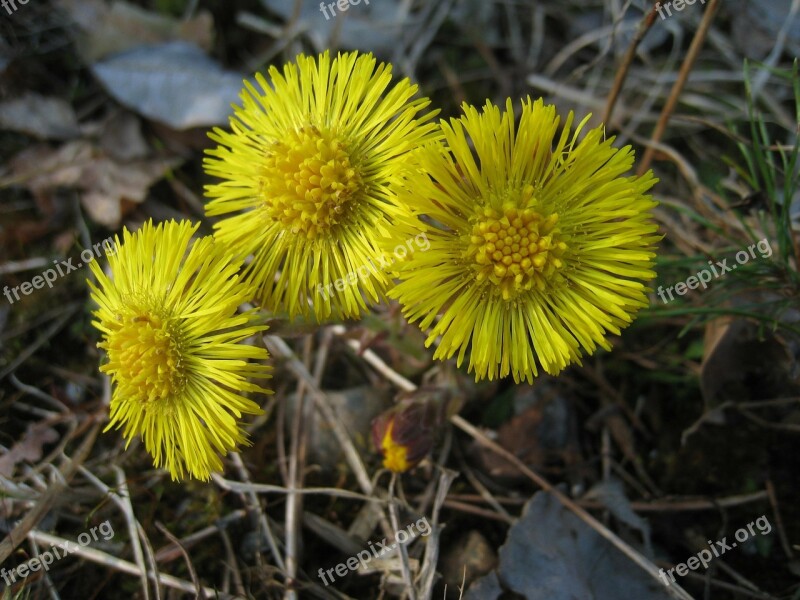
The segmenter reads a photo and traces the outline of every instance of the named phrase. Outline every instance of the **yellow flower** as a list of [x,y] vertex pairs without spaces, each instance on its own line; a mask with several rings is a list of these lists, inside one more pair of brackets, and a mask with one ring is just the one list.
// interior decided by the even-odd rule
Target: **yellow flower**
[[430,241],[430,250],[416,253],[399,267],[401,281],[388,295],[398,299],[407,318],[425,330],[432,326],[426,345],[440,338],[434,357],[443,360],[457,353],[460,366],[470,346],[469,368],[478,380],[512,375],[515,381],[533,381],[540,367],[555,375],[571,362],[580,362],[580,349],[590,354],[599,346],[610,349],[605,333],[619,334],[639,308],[647,305],[645,282],[656,276],[652,269],[657,229],[651,214],[656,203],[646,193],[656,181],[651,172],[642,177],[624,176],[635,158],[630,147],[615,149],[600,127],[587,132],[581,142],[577,141],[586,119],[571,133],[573,116],[571,112],[560,134],[555,107],[523,100],[519,127],[515,129],[512,102],[508,100],[505,112],[488,102],[482,112],[466,104],[464,117],[441,123],[447,147],[430,143],[416,152],[417,168],[408,170],[399,200],[412,208],[415,217],[404,226],[410,232],[424,231]]
[[426,99],[411,100],[418,88],[405,79],[391,87],[391,65],[377,64],[372,55],[340,54],[333,61],[327,51],[316,59],[301,55],[281,71],[271,66],[269,84],[261,74],[256,75],[260,91],[248,82],[231,122],[231,133],[215,128],[209,136],[220,145],[209,151],[204,164],[206,172],[223,180],[206,187],[208,216],[227,215],[216,226],[215,237],[239,257],[253,256],[244,276],[257,285],[260,302],[271,311],[287,310],[289,316],[358,317],[370,303],[381,300],[391,279],[382,268],[386,239],[393,239],[392,218],[397,212],[393,188],[409,150],[433,136],[437,127],[427,122],[434,114],[418,115],[430,102]]
[[248,441],[237,420],[243,414],[261,414],[260,406],[240,394],[244,392],[270,392],[247,379],[268,377],[269,367],[259,362],[267,358],[266,350],[238,342],[266,329],[255,322],[254,312],[237,314],[237,307],[253,293],[251,288],[239,281],[239,265],[220,252],[211,236],[189,243],[198,226],[186,221],[153,225],[151,220],[133,234],[124,229],[122,244],[117,237],[115,254],[109,254],[110,279],[95,262],[89,264],[99,283],[89,283],[97,308],[93,324],[103,335],[99,345],[107,353],[107,362],[99,368],[110,376],[114,385],[108,429],[123,427],[127,443],[140,434],[157,467],[165,467],[176,481],[187,475],[208,481],[211,472],[223,469],[218,452],[223,455]]

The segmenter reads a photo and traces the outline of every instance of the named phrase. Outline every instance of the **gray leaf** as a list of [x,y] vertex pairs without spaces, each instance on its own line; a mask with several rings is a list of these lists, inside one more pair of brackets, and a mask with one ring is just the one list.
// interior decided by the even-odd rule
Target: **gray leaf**
[[[506,588],[532,600],[603,600],[625,598],[646,598],[650,600],[670,600],[665,587],[632,562],[596,532],[560,504],[556,498],[546,492],[538,492],[527,504],[520,519],[510,530],[506,542],[500,549],[499,581]],[[489,593],[473,597],[481,600],[494,598],[490,582],[485,578],[475,583],[488,586]]]
[[243,76],[237,73],[224,70],[198,47],[185,42],[179,41],[143,47],[112,56],[91,66],[92,71],[114,98],[127,107],[150,119],[158,121],[178,130],[227,124],[228,118],[232,113],[231,104],[237,103],[239,94],[243,87]]
[[65,140],[77,137],[80,133],[76,115],[69,103],[59,98],[47,97],[32,92],[28,92],[20,97],[0,103],[0,125],[5,129],[22,132],[41,139],[48,139]]

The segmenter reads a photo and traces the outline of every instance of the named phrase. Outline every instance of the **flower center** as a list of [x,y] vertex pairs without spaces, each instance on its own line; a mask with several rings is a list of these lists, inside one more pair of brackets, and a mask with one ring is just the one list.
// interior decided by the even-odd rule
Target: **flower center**
[[486,206],[474,221],[466,256],[474,262],[478,282],[488,280],[498,287],[504,299],[508,300],[525,291],[531,290],[534,286],[539,290],[543,290],[547,281],[563,266],[562,258],[567,245],[559,239],[557,224],[559,216],[555,213],[546,217],[533,209],[522,209],[507,204],[501,211]]
[[354,207],[352,200],[363,187],[361,176],[343,142],[336,133],[309,126],[289,133],[286,138],[275,143],[270,153],[266,156],[261,183],[261,190],[270,217],[282,223],[295,234],[303,233],[309,240],[325,233],[338,224],[346,220]]
[[150,315],[143,315],[126,319],[117,330],[108,335],[106,342],[99,344],[108,354],[109,362],[100,369],[113,375],[121,394],[141,403],[146,403],[166,399],[179,393],[184,385],[184,374],[181,362],[181,352],[180,341],[171,328],[162,318]]

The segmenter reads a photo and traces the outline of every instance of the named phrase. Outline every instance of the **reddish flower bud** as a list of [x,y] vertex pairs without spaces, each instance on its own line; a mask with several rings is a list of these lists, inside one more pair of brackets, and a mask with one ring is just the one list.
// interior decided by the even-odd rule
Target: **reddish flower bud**
[[435,411],[429,403],[410,402],[406,401],[381,414],[373,420],[372,427],[373,443],[383,457],[383,466],[394,472],[401,473],[407,471],[417,465],[432,449],[434,436]]

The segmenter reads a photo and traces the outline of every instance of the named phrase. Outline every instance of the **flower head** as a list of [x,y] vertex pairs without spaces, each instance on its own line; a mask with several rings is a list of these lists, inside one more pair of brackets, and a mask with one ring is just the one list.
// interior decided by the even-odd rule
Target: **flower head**
[[260,302],[272,311],[286,310],[290,316],[314,314],[317,319],[335,316],[358,317],[368,304],[381,299],[391,278],[380,269],[373,268],[383,255],[386,239],[392,239],[391,221],[396,211],[393,188],[409,150],[433,136],[436,127],[428,122],[434,113],[418,116],[429,100],[412,98],[417,88],[406,79],[391,87],[391,66],[376,63],[372,55],[340,54],[333,61],[327,51],[316,59],[302,55],[282,69],[269,68],[270,83],[261,74],[255,75],[260,91],[248,82],[231,122],[231,133],[217,128],[209,136],[219,144],[205,159],[205,171],[224,180],[206,187],[208,216],[226,215],[216,226],[215,236],[239,256],[253,255],[244,275],[257,285]]
[[434,427],[436,423],[436,414],[433,405],[427,402],[404,401],[374,418],[372,425],[372,434],[374,446],[383,457],[383,466],[394,472],[400,473],[405,472],[417,465],[432,450],[434,439]]
[[116,238],[116,253],[109,256],[110,277],[94,262],[89,264],[99,283],[89,282],[96,305],[94,326],[103,334],[99,345],[108,355],[100,370],[110,375],[114,387],[111,400],[109,429],[123,427],[128,443],[140,434],[156,466],[165,466],[175,481],[188,475],[205,480],[223,465],[217,453],[224,454],[247,441],[236,420],[243,414],[259,414],[262,409],[241,392],[269,392],[247,379],[268,377],[268,367],[258,362],[267,359],[266,349],[238,343],[266,328],[255,323],[254,312],[237,314],[237,308],[253,291],[238,280],[239,265],[220,252],[210,236],[189,244],[198,226],[185,221],[155,225],[149,221],[133,234],[124,229],[122,243]]
[[459,366],[470,348],[469,367],[478,379],[512,375],[516,381],[532,381],[539,367],[554,375],[572,361],[580,362],[580,349],[590,354],[599,346],[609,349],[606,332],[617,334],[647,302],[645,282],[656,275],[652,270],[657,227],[652,218],[653,201],[646,193],[656,181],[650,172],[643,177],[624,176],[634,162],[631,147],[615,149],[600,127],[587,132],[581,142],[577,140],[586,120],[571,133],[573,116],[570,112],[560,134],[555,107],[523,100],[520,124],[516,128],[510,99],[505,112],[488,102],[482,112],[466,104],[464,117],[441,123],[446,145],[427,144],[415,156],[417,169],[407,169],[399,200],[412,208],[415,217],[404,225],[410,231],[425,231],[431,246],[428,252],[414,254],[400,268],[400,283],[389,293],[399,301],[407,318],[431,332],[425,344],[430,345],[441,335],[434,357],[442,359],[458,354]]

